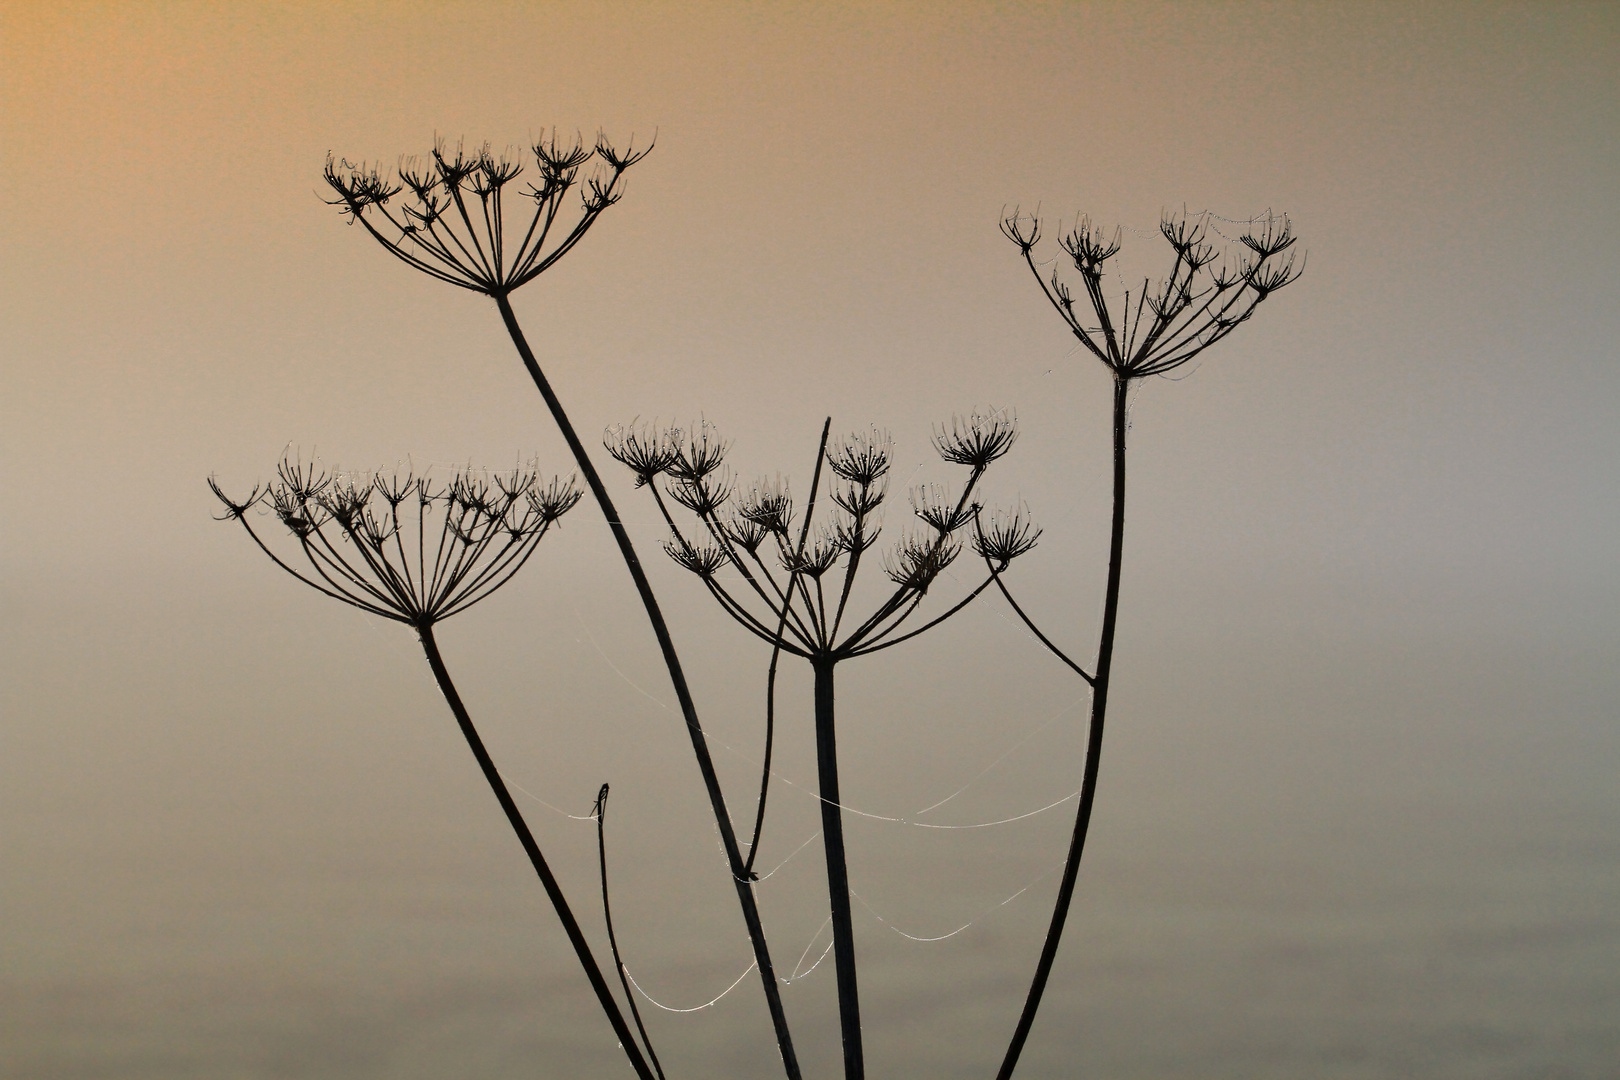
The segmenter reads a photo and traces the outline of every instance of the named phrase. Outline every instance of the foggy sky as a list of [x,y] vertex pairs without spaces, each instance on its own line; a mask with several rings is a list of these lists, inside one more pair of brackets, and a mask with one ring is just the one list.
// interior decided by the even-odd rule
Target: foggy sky
[[[608,1076],[623,1066],[406,630],[340,608],[283,577],[215,514],[205,477],[245,491],[289,449],[337,466],[571,464],[487,300],[414,275],[321,202],[326,155],[391,164],[444,138],[520,146],[553,128],[657,145],[585,241],[514,303],[585,441],[619,421],[706,418],[731,438],[736,471],[808,477],[820,424],[892,431],[900,477],[941,478],[930,426],[976,406],[1016,408],[1023,436],[988,480],[992,499],[1027,502],[1046,534],[1016,572],[1036,617],[1089,658],[1100,611],[1107,542],[1108,380],[1053,316],[996,223],[1010,210],[1124,226],[1126,272],[1162,274],[1161,212],[1289,213],[1308,253],[1307,273],[1181,378],[1147,380],[1134,399],[1123,609],[1102,788],[1068,938],[1020,1077],[1601,1077],[1620,1059],[1620,734],[1616,311],[1620,18],[1599,4],[1150,5],[13,4],[0,8],[0,251],[3,657],[0,733],[0,1075],[23,1077]],[[506,776],[576,816],[611,781],[620,935],[648,992],[682,1008],[709,1000],[749,959],[666,675],[596,509],[583,504],[506,592],[444,627],[442,645]],[[998,1060],[1036,954],[1071,818],[1066,807],[1013,827],[941,835],[862,822],[849,828],[874,1076],[985,1076]],[[1085,713],[1078,689],[988,597],[947,628],[840,674],[849,805],[903,817],[959,789],[952,822],[985,822],[1040,807],[1078,787]],[[659,555],[656,512],[602,456],[688,662],[735,814],[751,811],[765,656]],[[751,979],[709,1011],[649,1017],[673,1076],[772,1076],[775,1053]],[[811,844],[760,889],[775,952],[790,966],[825,916],[819,847]],[[836,1016],[827,969],[786,991],[809,1076],[835,1074]],[[567,886],[590,895],[595,836],[587,824],[524,804]],[[791,671],[780,770],[814,790],[806,673]],[[781,861],[815,831],[815,800],[783,788],[761,859]]]

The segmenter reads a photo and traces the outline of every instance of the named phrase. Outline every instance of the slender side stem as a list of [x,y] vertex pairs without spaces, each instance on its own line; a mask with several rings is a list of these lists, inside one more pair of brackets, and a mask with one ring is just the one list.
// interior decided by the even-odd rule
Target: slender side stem
[[1027,627],[1047,649],[1089,685],[1093,685],[1093,678],[1072,660],[1045,635],[1015,600],[1003,581],[1000,570],[986,557],[985,561],[995,582],[1006,600]]
[[539,877],[544,888],[627,1057],[641,1080],[656,1080],[645,1060],[546,860],[484,746],[443,662],[430,625],[417,625],[419,637],[434,676],[473,754]]
[[776,640],[773,645],[767,676],[766,725],[760,791],[756,813],[756,818],[745,869],[750,880],[754,879],[753,866],[758,853],[765,816],[773,752],[774,734],[774,705],[776,678],[781,649],[781,638],[786,622],[786,610],[779,622]]
[[674,644],[658,603],[617,510],[556,395],[542,371],[520,327],[508,297],[502,292],[493,295],[512,341],[564,437],[613,534],[646,611],[666,664],[711,804],[754,952],[772,1022],[788,1080],[802,1079],[781,999],[780,985],[774,971],[755,898],[707,744]]
[[665,1075],[642,1019],[617,942],[612,919],[608,884],[605,839],[605,810],[610,786],[605,783],[600,788],[595,809],[597,823],[599,862],[603,912],[611,952],[632,1016],[646,1051],[659,1080],[665,1080]]
[[834,952],[846,1080],[864,1080],[864,1066],[851,907],[843,833],[836,748],[834,693],[834,661],[814,659],[814,699],[819,792],[834,944]]
[[1114,378],[1113,436],[1114,440],[1113,504],[1110,556],[1104,611],[1095,675],[1092,680],[1092,709],[1083,781],[1073,834],[1050,925],[1025,1004],[996,1080],[1011,1078],[1037,1013],[1056,955],[1073,895],[1097,788],[1118,607],[1124,528],[1127,410],[1130,377],[1116,372]]
[[[782,604],[777,630],[772,645],[772,653],[767,675],[766,729],[761,778],[761,785],[754,828],[745,869],[749,881],[757,879],[753,869],[759,849],[766,809],[773,751],[774,729],[774,704],[777,669],[792,608],[795,584],[800,578],[800,569],[790,571],[785,594],[778,590]],[[815,507],[822,466],[825,460],[831,421],[830,415],[825,421],[818,448],[806,512],[796,549],[795,566],[802,560]],[[764,569],[763,561],[758,560],[757,548],[751,553]],[[811,644],[807,635],[801,635],[807,647]],[[766,577],[774,583],[767,570]]]

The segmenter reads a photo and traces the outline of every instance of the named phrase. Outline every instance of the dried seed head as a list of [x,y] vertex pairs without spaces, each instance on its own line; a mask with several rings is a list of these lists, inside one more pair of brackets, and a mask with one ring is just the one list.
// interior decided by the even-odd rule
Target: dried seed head
[[[554,134],[533,144],[536,166],[528,166],[520,149],[496,154],[487,142],[473,149],[439,140],[426,158],[400,158],[396,178],[385,179],[375,168],[328,156],[323,175],[335,197],[329,201],[353,221],[363,221],[372,237],[406,264],[436,279],[493,296],[507,294],[543,273],[579,242],[599,214],[623,195],[622,176],[646,151],[617,152],[603,139],[593,148],[578,141],[561,145]],[[602,163],[582,189],[582,212],[562,215],[563,195],[579,183],[579,168],[600,154]],[[525,213],[515,216],[503,199],[527,168],[535,168],[535,179],[525,187]],[[409,192],[398,209],[387,205],[402,190]],[[466,205],[469,194],[478,198],[476,210]]]
[[888,472],[892,454],[892,440],[888,433],[874,428],[862,433],[856,433],[842,439],[836,445],[829,448],[826,455],[827,463],[834,473],[845,480],[864,486],[870,486]]
[[399,507],[419,486],[412,473],[408,472],[403,475],[377,476],[374,481],[376,492],[392,507]]
[[522,172],[522,164],[514,158],[509,150],[498,157],[492,154],[487,144],[479,156],[475,189],[483,193],[493,193],[508,183]]
[[693,545],[677,535],[665,542],[664,550],[678,565],[706,579],[711,577],[729,561],[726,554],[718,545]]
[[266,495],[259,485],[255,485],[245,500],[239,502],[232,499],[225,494],[214,477],[210,476],[207,481],[209,488],[225,507],[225,514],[215,520],[232,520],[240,518],[254,505]]
[[281,522],[295,535],[302,539],[330,520],[330,516],[315,499],[303,494],[284,481],[268,488],[266,494],[272,510]]
[[306,464],[295,458],[284,458],[278,465],[277,470],[280,486],[289,495],[299,501],[315,498],[331,481],[331,477],[312,462]]
[[745,519],[755,523],[778,536],[786,536],[791,526],[793,511],[792,498],[786,481],[779,477],[769,481],[762,479],[739,500],[738,514]]
[[960,543],[948,541],[941,537],[906,537],[898,548],[884,557],[884,571],[896,584],[924,594],[935,578],[954,560],[961,550]]
[[544,489],[532,485],[526,492],[530,505],[543,521],[549,524],[555,522],[579,502],[583,494],[576,485],[576,478],[572,476],[565,482],[554,476]]
[[1005,236],[1019,247],[1022,253],[1028,254],[1039,241],[1041,233],[1039,219],[1035,216],[1024,217],[1019,209],[1015,208],[1012,213],[1004,216],[1001,223],[1001,230]]
[[887,484],[864,485],[853,482],[847,482],[843,484],[836,483],[829,485],[829,498],[838,506],[856,518],[864,518],[878,508],[884,500],[887,490]]
[[654,147],[656,138],[640,151],[634,149],[633,138],[622,153],[615,149],[604,133],[598,132],[594,150],[595,154],[610,166],[616,174],[621,173],[644,158]]
[[729,476],[712,474],[689,478],[679,478],[671,481],[666,489],[674,500],[700,516],[707,516],[712,514],[730,498],[732,485]]
[[561,143],[554,128],[549,139],[543,136],[531,146],[543,173],[555,176],[570,173],[590,159],[595,151],[585,147],[577,131],[572,147]]
[[730,444],[722,439],[715,428],[706,421],[700,421],[695,428],[685,433],[684,440],[677,438],[678,453],[675,461],[670,468],[672,475],[683,480],[701,479],[721,467]]
[[586,182],[581,194],[584,211],[588,214],[594,215],[611,206],[622,198],[623,191],[617,184],[617,174],[607,178],[592,176]]
[[[442,488],[408,474],[327,473],[289,457],[278,466],[278,479],[261,496],[294,537],[307,569],[294,569],[298,556],[271,555],[280,567],[312,587],[371,613],[417,626],[427,626],[466,609],[505,584],[522,566],[550,525],[578,499],[571,484],[554,480],[544,492],[536,486],[536,472],[522,469],[492,478],[460,470]],[[269,552],[273,547],[243,515],[250,504],[231,500],[219,494],[229,513]],[[399,542],[408,533],[415,542]]]
[[1292,232],[1291,220],[1285,215],[1274,215],[1268,212],[1262,220],[1256,222],[1239,240],[1263,261],[1293,245],[1297,239]]
[[1077,269],[1089,277],[1100,276],[1102,264],[1117,254],[1121,247],[1121,231],[1117,227],[1111,238],[1099,227],[1093,227],[1090,216],[1082,216],[1073,230],[1061,239],[1061,244],[1070,255]]
[[738,514],[734,514],[720,525],[726,536],[734,543],[741,547],[751,555],[755,554],[761,545],[771,532],[758,522]]
[[417,199],[425,201],[433,200],[436,189],[440,187],[442,179],[436,168],[426,164],[416,155],[400,157],[396,172],[401,182],[413,192]]
[[1292,252],[1286,260],[1277,262],[1260,261],[1253,265],[1244,267],[1242,271],[1243,280],[1258,294],[1258,300],[1263,300],[1271,294],[1289,284],[1298,277],[1304,267],[1296,267],[1296,258]]
[[948,426],[935,427],[934,440],[936,448],[944,460],[982,470],[1009,451],[1018,435],[1015,415],[1005,410],[990,410],[952,418]]
[[447,486],[446,495],[452,505],[460,507],[464,512],[476,514],[487,514],[490,506],[490,485],[487,478],[468,471],[464,471],[457,474]]
[[535,484],[538,476],[534,466],[526,468],[515,468],[509,473],[495,473],[491,478],[494,484],[509,501],[516,501]]
[[369,206],[386,204],[403,187],[385,181],[376,167],[335,158],[330,153],[323,169],[323,177],[338,197],[328,201],[328,205],[336,206],[354,222]]
[[881,527],[869,529],[864,528],[856,528],[854,524],[840,520],[835,522],[829,540],[842,551],[857,555],[873,546],[881,533]]
[[1176,252],[1186,257],[1188,253],[1201,248],[1208,231],[1209,223],[1207,213],[1190,217],[1184,208],[1180,213],[1164,213],[1161,217],[1160,232]]
[[916,516],[933,527],[940,534],[949,535],[972,521],[980,508],[974,502],[963,503],[961,499],[950,496],[944,489],[933,484],[913,489],[911,493],[912,508]]
[[817,580],[830,569],[844,550],[832,535],[819,535],[802,553],[783,552],[781,562],[785,570],[812,578]]
[[988,526],[980,525],[973,538],[974,551],[996,565],[997,572],[1007,568],[1011,561],[1034,548],[1042,531],[1029,520],[1027,507],[1020,506],[1007,513],[998,512],[992,515]]
[[610,455],[635,473],[637,488],[650,483],[656,476],[672,470],[680,455],[679,444],[683,433],[676,427],[659,427],[655,424],[628,428],[623,425],[617,425],[604,431],[603,442]]
[[374,482],[370,476],[349,474],[337,476],[315,499],[323,509],[347,529],[357,527],[358,520],[362,514],[373,492]]
[[471,158],[465,154],[463,142],[458,140],[453,156],[448,152],[446,141],[439,140],[432,151],[432,155],[443,183],[447,190],[453,190],[463,185],[469,176],[479,169],[479,154],[474,154]]

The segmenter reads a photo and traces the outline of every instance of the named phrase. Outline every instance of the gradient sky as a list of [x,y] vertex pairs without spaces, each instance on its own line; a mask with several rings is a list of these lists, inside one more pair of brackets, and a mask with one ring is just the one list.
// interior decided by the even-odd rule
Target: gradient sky
[[[0,681],[0,1074],[21,1077],[613,1076],[614,1049],[404,630],[344,611],[284,579],[214,514],[205,476],[244,491],[290,448],[337,465],[569,463],[486,300],[413,276],[320,201],[327,154],[390,163],[443,137],[520,145],[553,127],[658,144],[584,243],[515,302],[581,432],[638,417],[705,417],[733,438],[737,470],[807,476],[820,423],[891,430],[900,464],[930,478],[929,425],[978,405],[1015,407],[1024,433],[991,494],[1026,501],[1048,532],[1018,571],[1041,619],[1090,654],[1106,556],[1107,381],[1047,309],[996,223],[1011,208],[1124,225],[1126,269],[1157,272],[1162,211],[1288,212],[1309,254],[1308,272],[1188,375],[1139,389],[1113,730],[1073,927],[1022,1077],[1600,1077],[1620,1058],[1620,682],[1610,668],[1620,637],[1619,217],[1620,15],[1603,4],[0,4],[0,275],[3,658]],[[723,989],[748,961],[660,665],[594,509],[584,506],[507,592],[444,630],[445,650],[508,776],[576,815],[611,780],[626,879],[621,928],[654,995],[694,1005]],[[864,923],[873,1070],[894,1076],[985,1076],[998,1058],[1036,951],[1068,820],[1057,811],[1022,829],[948,840],[855,828],[851,869],[873,912],[923,937],[995,911],[949,942],[924,948]],[[959,822],[1019,814],[1077,787],[1082,725],[1073,687],[988,601],[947,630],[849,675],[849,804],[907,814],[964,785]],[[655,568],[738,802],[750,783],[764,656],[707,608],[687,577]],[[751,983],[711,1010],[652,1022],[680,1076],[770,1076],[773,1053]],[[762,898],[778,952],[797,955],[823,916],[809,851]],[[789,989],[812,1075],[832,1076],[836,1046],[829,977]],[[534,824],[568,880],[590,888],[592,832],[540,808]],[[776,857],[813,833],[813,802],[784,800]],[[660,530],[623,482],[621,503],[649,554]],[[785,774],[813,777],[802,726],[783,751]]]

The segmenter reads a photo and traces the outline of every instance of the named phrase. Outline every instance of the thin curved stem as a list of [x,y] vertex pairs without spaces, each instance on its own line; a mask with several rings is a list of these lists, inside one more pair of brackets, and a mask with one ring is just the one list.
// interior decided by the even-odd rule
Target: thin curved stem
[[915,637],[940,624],[953,616],[971,603],[989,586],[994,575],[991,575],[969,594],[950,609],[921,626],[898,637],[888,638],[887,636],[900,626],[904,620],[895,623],[887,629],[871,638],[869,644],[849,655],[862,656],[888,648]]
[[627,1057],[641,1080],[656,1080],[637,1045],[558,884],[526,823],[483,744],[443,662],[430,624],[424,623],[416,628],[432,672],[473,754],[541,881],[544,888]]
[[[702,578],[704,583],[723,610],[747,631],[763,641],[800,656],[809,656],[809,651],[787,644],[781,634],[774,634],[738,601],[712,576]],[[812,650],[815,646],[811,644],[806,648]]]
[[751,882],[743,871],[744,863],[703,730],[675,646],[655,596],[626,529],[598,473],[525,338],[506,293],[494,293],[494,298],[516,350],[574,455],[579,469],[602,511],[642,601],[665,662],[711,804],[754,952],[785,1072],[789,1080],[802,1079]]
[[[375,606],[341,592],[326,588],[293,569],[268,547],[247,522],[244,516],[237,516],[240,522],[258,547],[279,567],[293,577],[321,593],[372,614],[396,621],[408,621],[396,611],[389,608]],[[323,579],[331,581],[322,574]]]
[[661,1065],[653,1047],[637,1005],[618,946],[612,920],[608,885],[605,840],[605,809],[610,786],[605,782],[600,788],[595,807],[597,825],[599,860],[603,913],[611,951],[620,982],[645,1049],[659,1080],[666,1080]]
[[756,879],[753,868],[758,852],[765,816],[772,762],[774,738],[774,709],[776,678],[779,660],[782,650],[781,635],[785,629],[786,617],[784,612],[776,640],[773,644],[767,675],[766,723],[760,790],[757,804],[756,817],[744,871],[751,881]]
[[[753,867],[759,848],[765,816],[772,761],[774,737],[774,708],[776,677],[780,655],[784,647],[783,637],[791,609],[791,595],[800,571],[796,568],[789,572],[788,593],[784,601],[767,675],[766,730],[761,776],[761,784],[754,828],[745,869],[750,879],[754,879]],[[825,420],[818,448],[809,499],[810,507],[814,506],[819,485],[820,473],[830,432],[831,416]],[[799,536],[795,566],[802,557],[809,533],[810,517],[808,511]]]
[[1001,578],[1001,571],[995,568],[988,558],[985,559],[992,576],[1006,600],[1027,627],[1041,642],[1052,653],[1089,685],[1094,685],[1094,679],[1053,643],[1046,636],[1023,610],[1013,597]]
[[1113,506],[1109,564],[1104,609],[1095,676],[1092,681],[1092,705],[1086,757],[1080,798],[1070,845],[1051,920],[1026,1001],[996,1079],[1010,1080],[1031,1028],[1052,969],[1072,899],[1097,789],[1119,598],[1124,528],[1127,415],[1129,376],[1114,373],[1113,432],[1114,445]]

